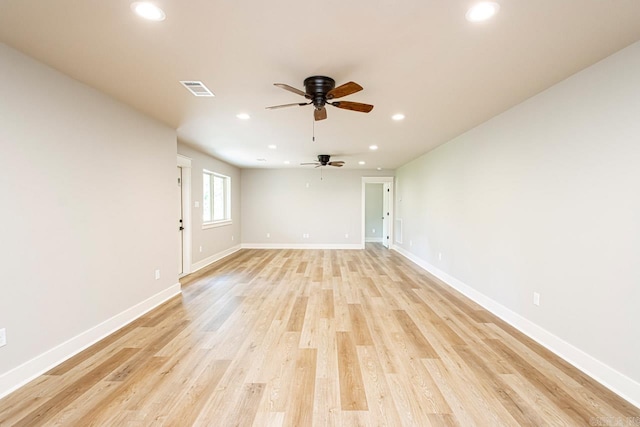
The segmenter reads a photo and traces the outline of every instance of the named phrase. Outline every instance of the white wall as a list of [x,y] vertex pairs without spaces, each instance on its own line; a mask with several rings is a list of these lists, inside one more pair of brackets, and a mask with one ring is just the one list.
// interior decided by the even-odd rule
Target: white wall
[[[362,176],[388,176],[390,172],[380,171],[341,169],[325,167],[321,174],[320,169],[242,169],[242,244],[252,246],[261,245],[268,246],[279,245],[289,247],[316,245],[327,247],[360,247],[362,243]],[[303,234],[310,234],[308,239],[302,238]]]
[[369,241],[382,241],[383,213],[383,196],[384,184],[378,183],[365,183],[365,239]]
[[[397,170],[396,214],[404,223],[404,243],[399,246],[401,251],[460,282],[541,328],[575,348],[574,362],[585,366],[592,356],[596,361],[594,374],[626,396],[640,403],[640,331],[640,165],[640,43],[636,43]],[[532,304],[533,291],[541,293],[541,305],[537,307]],[[623,375],[617,378],[607,367]],[[578,356],[581,350],[589,356]]]
[[[196,269],[218,259],[222,256],[235,248],[239,248],[241,223],[240,206],[241,178],[240,169],[201,152],[179,141],[178,146],[178,153],[192,159],[191,166],[192,175],[191,180],[192,246],[192,264]],[[204,169],[231,177],[231,210],[232,224],[218,227],[202,229],[203,220],[202,204],[203,194],[203,179],[202,175]],[[199,207],[195,208],[195,202],[199,203]]]
[[[0,251],[0,328],[6,328],[8,344],[0,349],[0,396],[32,376],[144,311],[177,291],[174,193],[175,183],[176,143],[175,131],[0,43],[0,222],[2,229]],[[160,280],[154,280],[155,269],[161,270]]]

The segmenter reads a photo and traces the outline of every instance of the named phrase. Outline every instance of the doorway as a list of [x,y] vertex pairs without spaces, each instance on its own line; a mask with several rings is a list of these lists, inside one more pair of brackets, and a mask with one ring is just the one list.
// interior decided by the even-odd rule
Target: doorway
[[182,169],[179,165],[177,168],[177,215],[178,221],[177,225],[178,231],[178,275],[179,277],[183,275],[184,262],[183,257],[184,247],[184,243],[183,239],[184,231],[182,198]]
[[191,227],[191,159],[181,155],[177,155],[177,178],[176,213],[177,246],[178,277],[185,276],[191,272],[191,240],[192,240]]
[[386,212],[384,206],[384,183],[365,183],[365,242],[368,243],[375,242],[380,243],[384,243],[383,235],[386,235],[384,231],[384,213]]
[[[371,242],[373,241],[382,243],[385,248],[390,249],[393,236],[393,177],[362,177],[362,249],[367,241]],[[379,216],[379,220],[374,219]]]

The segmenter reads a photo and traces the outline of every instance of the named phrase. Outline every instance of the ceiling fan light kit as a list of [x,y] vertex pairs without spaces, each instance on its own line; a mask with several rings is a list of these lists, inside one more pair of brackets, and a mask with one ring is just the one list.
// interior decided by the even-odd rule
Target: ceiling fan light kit
[[323,120],[327,118],[327,114],[325,106],[328,104],[341,109],[367,113],[373,109],[373,105],[347,101],[331,101],[334,99],[341,98],[363,90],[362,86],[354,82],[349,82],[336,87],[334,79],[324,76],[311,76],[304,80],[305,91],[303,91],[283,83],[274,83],[274,85],[288,91],[305,97],[310,102],[302,103],[295,103],[266,107],[268,109],[276,109],[294,106],[299,106],[314,105],[314,117],[315,121]]

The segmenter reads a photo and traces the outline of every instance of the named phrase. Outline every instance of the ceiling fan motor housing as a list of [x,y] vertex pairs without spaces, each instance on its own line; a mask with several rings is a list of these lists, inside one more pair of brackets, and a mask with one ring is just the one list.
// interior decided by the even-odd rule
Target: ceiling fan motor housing
[[312,100],[313,104],[316,109],[320,109],[326,104],[328,92],[335,88],[335,80],[325,76],[313,76],[305,79],[304,81],[305,91],[308,98]]
[[330,155],[318,155],[318,160],[322,166],[326,166],[330,160]]

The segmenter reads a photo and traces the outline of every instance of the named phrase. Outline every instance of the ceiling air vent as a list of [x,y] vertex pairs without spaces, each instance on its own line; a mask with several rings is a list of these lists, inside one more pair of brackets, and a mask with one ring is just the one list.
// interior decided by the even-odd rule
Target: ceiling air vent
[[194,95],[198,97],[211,97],[215,96],[202,82],[198,81],[180,81],[180,83],[190,91]]

